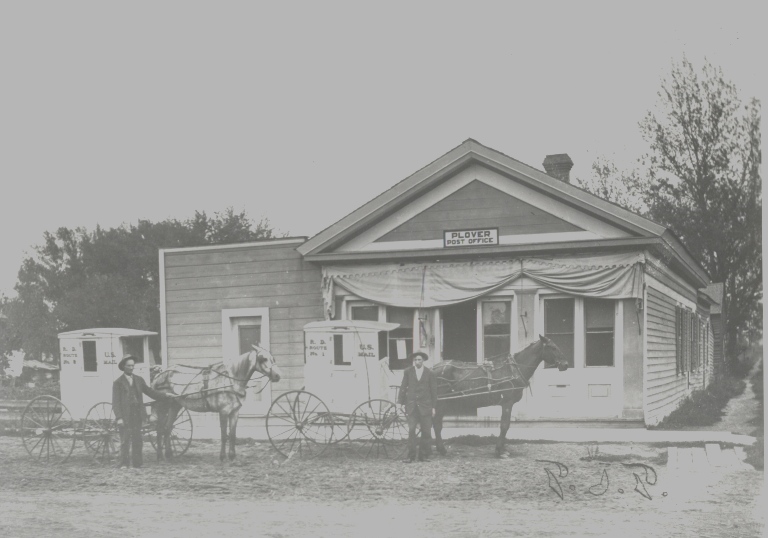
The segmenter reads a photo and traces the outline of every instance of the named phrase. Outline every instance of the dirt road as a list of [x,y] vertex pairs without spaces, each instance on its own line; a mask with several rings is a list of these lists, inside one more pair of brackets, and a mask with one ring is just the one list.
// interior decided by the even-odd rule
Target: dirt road
[[758,471],[699,468],[684,477],[666,470],[666,447],[643,445],[600,445],[597,454],[594,446],[563,443],[511,443],[509,459],[494,459],[492,446],[481,441],[475,444],[452,444],[450,456],[422,464],[406,465],[396,461],[362,459],[335,447],[317,460],[280,462],[267,443],[250,442],[239,446],[239,464],[219,464],[216,443],[194,442],[188,454],[174,462],[161,464],[148,457],[144,468],[135,471],[106,468],[93,463],[80,444],[70,460],[58,468],[43,467],[30,460],[17,438],[1,437],[0,446],[0,535],[9,537],[72,536],[275,536],[636,536],[761,536],[765,524],[761,510],[763,474]]

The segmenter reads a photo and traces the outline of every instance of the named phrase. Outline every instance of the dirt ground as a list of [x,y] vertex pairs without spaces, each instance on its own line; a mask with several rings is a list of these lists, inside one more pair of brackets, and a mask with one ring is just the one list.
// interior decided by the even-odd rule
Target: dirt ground
[[148,444],[145,448],[145,466],[140,469],[119,469],[94,463],[80,442],[68,462],[56,467],[41,466],[28,457],[19,438],[0,436],[0,535],[9,537],[72,536],[211,536],[225,533],[231,536],[561,536],[762,536],[763,473],[752,470],[727,471],[705,468],[684,476],[666,470],[666,447],[635,444],[509,443],[508,459],[496,459],[487,440],[475,439],[449,441],[449,456],[408,465],[398,461],[362,458],[341,446],[332,446],[321,458],[282,460],[267,442],[247,442],[238,446],[238,462],[220,464],[217,443],[194,441],[188,453],[170,463],[157,463]]

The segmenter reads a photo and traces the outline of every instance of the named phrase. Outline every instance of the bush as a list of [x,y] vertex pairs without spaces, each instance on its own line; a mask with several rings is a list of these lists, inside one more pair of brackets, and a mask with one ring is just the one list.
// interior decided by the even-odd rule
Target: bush
[[752,423],[756,428],[752,435],[756,438],[756,442],[752,446],[746,447],[745,451],[747,455],[746,462],[752,465],[757,469],[764,470],[764,410],[763,387],[764,378],[763,377],[763,365],[762,362],[751,378],[751,384],[757,400],[760,404],[758,408],[758,413]]
[[726,377],[719,381],[714,383],[705,389],[696,391],[673,412],[655,427],[655,429],[677,429],[682,427],[703,426],[709,426],[718,422],[723,415],[723,411],[729,400],[743,393],[746,387],[746,382],[742,379],[738,379],[734,377]]
[[60,388],[58,380],[48,380],[35,382],[31,388],[27,383],[22,383],[16,379],[10,379],[4,379],[0,385],[0,399],[7,400],[30,400],[38,396],[45,395],[50,395],[60,399]]
[[751,379],[752,388],[755,394],[757,399],[761,404],[760,408],[762,414],[764,401],[763,398],[763,387],[764,379],[763,366],[762,361],[760,365]]

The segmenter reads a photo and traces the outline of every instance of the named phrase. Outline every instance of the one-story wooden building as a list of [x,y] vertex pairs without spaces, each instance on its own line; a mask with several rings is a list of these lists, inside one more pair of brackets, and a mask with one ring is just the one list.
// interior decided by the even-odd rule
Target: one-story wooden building
[[[271,349],[286,377],[257,395],[258,387],[250,395],[242,416],[264,416],[271,401],[282,392],[304,387],[304,325],[324,319],[364,319],[399,323],[382,345],[394,380],[407,365],[406,354],[420,349],[430,356],[428,365],[445,358],[473,362],[522,349],[543,334],[554,340],[570,361],[567,372],[541,367],[533,377],[531,388],[513,410],[515,420],[622,420],[657,424],[694,390],[706,386],[712,379],[713,332],[709,320],[713,297],[701,291],[710,283],[707,274],[670,230],[569,184],[568,177],[572,163],[566,155],[551,155],[543,162],[547,174],[470,139],[384,192],[312,238],[286,238],[253,243],[160,251],[163,362],[202,366],[247,349],[253,341]],[[478,411],[480,418],[498,416],[499,408]],[[343,377],[345,365],[338,365],[338,375]]]

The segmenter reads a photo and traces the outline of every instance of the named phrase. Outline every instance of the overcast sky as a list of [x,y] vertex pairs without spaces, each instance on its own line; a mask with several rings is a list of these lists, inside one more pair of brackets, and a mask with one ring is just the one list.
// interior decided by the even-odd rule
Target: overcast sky
[[0,176],[2,183],[0,293],[11,294],[23,256],[42,241],[43,233],[61,227],[112,227],[141,220],[190,219],[197,209],[211,214],[231,206],[257,220],[266,216],[279,231],[310,237],[470,137],[538,169],[547,153],[568,153],[576,163],[571,176],[588,177],[593,159],[603,155],[628,168],[646,149],[636,124],[654,104],[661,77],[684,55],[700,66],[705,56],[737,84],[743,98],[763,96],[765,68],[764,16],[757,2],[635,2],[631,8],[617,2],[442,2],[413,4],[409,2],[184,2],[3,2],[0,6]]

